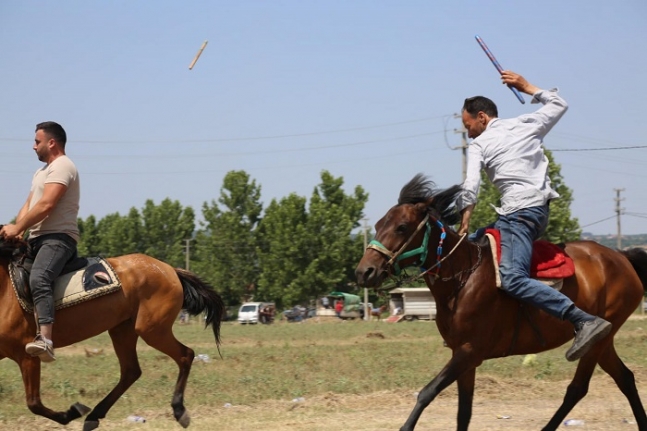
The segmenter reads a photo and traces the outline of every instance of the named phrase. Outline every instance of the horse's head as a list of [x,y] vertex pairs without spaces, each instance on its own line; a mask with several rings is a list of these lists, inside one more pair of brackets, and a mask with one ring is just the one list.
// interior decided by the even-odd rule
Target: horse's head
[[391,274],[398,275],[402,267],[416,265],[424,268],[436,254],[430,257],[429,248],[437,246],[446,227],[457,223],[460,217],[454,203],[456,196],[460,191],[459,185],[446,190],[434,191],[434,183],[419,174],[403,187],[397,205],[391,208],[376,224],[376,237],[369,245],[356,269],[357,280],[360,285],[368,287],[379,287],[384,279]]

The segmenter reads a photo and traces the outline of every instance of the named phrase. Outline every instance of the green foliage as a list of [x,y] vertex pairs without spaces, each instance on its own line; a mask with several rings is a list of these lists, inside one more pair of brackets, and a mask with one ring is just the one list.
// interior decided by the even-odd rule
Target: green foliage
[[322,171],[321,182],[313,192],[307,212],[306,199],[293,194],[279,201],[273,200],[267,210],[259,230],[259,253],[261,274],[258,291],[260,298],[274,300],[279,306],[306,303],[320,295],[335,290],[350,291],[349,281],[353,279],[354,267],[361,257],[362,249],[361,241],[351,235],[352,230],[358,226],[367,197],[362,188],[358,186],[352,195],[347,195],[343,190],[343,178],[336,178],[326,171]]
[[128,225],[128,218],[122,228],[126,229],[130,228],[133,236],[138,235],[142,227],[146,234],[141,241],[145,253],[164,261],[175,267],[185,267],[185,240],[192,238],[195,227],[195,214],[191,207],[183,208],[179,201],[172,201],[166,198],[159,205],[155,205],[152,200],[147,200],[142,211],[141,225],[137,223],[137,219],[131,210],[133,216],[132,225]]
[[144,253],[166,262],[174,266],[184,266],[184,240],[192,237],[194,229],[194,213],[191,207],[183,208],[179,202],[166,199],[156,206],[151,199],[147,201],[141,213],[135,208],[131,208],[127,216],[122,216],[118,213],[109,214],[97,223],[95,217],[91,215],[85,220],[79,219],[80,239],[78,246],[79,254],[85,256],[91,256],[100,255],[106,257],[122,255],[132,253]]
[[313,243],[316,253],[306,269],[306,274],[311,282],[311,289],[309,293],[311,297],[334,290],[348,292],[351,288],[348,281],[354,279],[354,268],[364,252],[359,240],[352,240],[351,231],[359,226],[364,206],[369,196],[360,186],[356,187],[352,195],[346,195],[342,190],[343,178],[334,178],[328,171],[323,171],[321,177],[322,183],[316,187],[311,198],[308,222],[308,231],[314,233]]
[[256,231],[262,210],[262,205],[260,201],[261,187],[243,171],[231,171],[225,176],[218,201],[204,204],[202,212],[205,221],[196,236],[196,254],[194,266],[196,271],[217,288],[228,305],[241,303],[252,295],[259,275],[256,239]]
[[273,200],[265,211],[265,215],[259,226],[259,245],[258,249],[260,269],[260,276],[258,290],[258,298],[264,300],[273,300],[280,307],[292,305],[302,299],[303,293],[309,289],[309,281],[305,278],[304,269],[309,263],[312,253],[308,253],[312,241],[308,238],[306,204],[306,198],[298,196],[294,193],[279,201]]
[[572,218],[570,208],[573,198],[571,189],[566,186],[561,175],[561,166],[555,163],[551,152],[545,149],[545,153],[549,161],[549,176],[551,180],[551,186],[561,197],[550,202],[550,217],[547,229],[543,236],[546,239],[555,243],[573,241],[580,239],[582,231],[577,218]]
[[205,202],[202,208],[204,221],[196,232],[192,207],[183,207],[179,202],[166,199],[156,206],[152,200],[147,200],[141,211],[133,207],[125,217],[117,213],[110,214],[97,222],[94,216],[79,220],[81,236],[79,251],[81,255],[102,255],[107,257],[139,252],[147,254],[177,267],[186,266],[186,241],[192,238],[190,268],[217,289],[229,307],[250,299],[272,301],[280,307],[290,307],[298,303],[306,304],[320,295],[333,291],[353,291],[354,269],[363,251],[362,237],[351,234],[359,225],[368,196],[361,187],[356,187],[351,195],[343,191],[343,178],[336,178],[326,171],[321,173],[321,183],[316,186],[310,199],[292,194],[285,198],[272,201],[262,218],[261,187],[243,171],[230,171],[224,178],[217,201]]
[[[570,205],[573,201],[572,192],[565,184],[561,172],[561,166],[555,163],[552,154],[549,150],[543,149],[549,161],[549,170],[548,174],[551,181],[551,186],[561,197],[550,202],[550,216],[548,226],[542,238],[555,243],[578,240],[581,235],[578,219],[571,217]],[[500,207],[500,194],[483,170],[481,172],[481,184],[478,197],[478,203],[475,208],[470,221],[470,232],[495,222],[497,215],[492,205]]]
[[477,229],[493,223],[497,218],[497,214],[493,206],[500,206],[500,193],[494,185],[488,178],[484,170],[481,170],[481,181],[478,196],[478,201],[475,207],[470,220],[470,233],[474,232]]
[[96,219],[92,214],[85,220],[78,218],[78,223],[80,238],[77,247],[79,255],[86,256],[94,256],[100,254],[100,239]]

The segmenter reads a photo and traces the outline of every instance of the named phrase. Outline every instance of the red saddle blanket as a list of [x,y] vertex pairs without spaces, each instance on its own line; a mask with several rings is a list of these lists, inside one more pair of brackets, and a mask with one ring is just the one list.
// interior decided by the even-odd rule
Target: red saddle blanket
[[[575,271],[573,260],[568,256],[564,250],[557,245],[544,240],[536,240],[534,244],[530,270],[532,278],[565,278],[574,275]],[[501,256],[500,233],[497,229],[486,229],[486,233],[491,235],[496,239],[498,264],[500,262]]]

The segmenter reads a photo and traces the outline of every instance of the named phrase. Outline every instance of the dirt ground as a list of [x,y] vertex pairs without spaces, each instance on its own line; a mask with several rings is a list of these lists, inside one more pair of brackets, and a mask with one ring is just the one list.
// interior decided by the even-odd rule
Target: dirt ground
[[[265,431],[396,430],[404,423],[415,402],[415,392],[384,392],[362,395],[347,395],[329,394],[298,401],[268,401],[253,405],[239,405],[214,407],[200,406],[189,400],[192,421],[189,429],[236,431],[261,430]],[[477,389],[472,420],[470,429],[474,431],[505,430],[540,430],[559,406],[568,382],[526,382],[502,381],[486,376],[477,376]],[[608,376],[600,374],[593,377],[589,393],[567,418],[584,420],[584,426],[560,426],[565,429],[597,431],[636,430],[636,425],[627,401]],[[417,430],[445,431],[455,429],[455,422],[457,398],[455,385],[443,392],[427,409],[418,424]],[[112,417],[102,421],[99,430],[178,430],[182,429],[171,417],[170,410],[141,412],[148,422],[139,424]],[[81,422],[63,427],[39,418],[27,417],[10,427],[0,425],[0,429],[23,430],[43,429],[50,430],[82,429]],[[647,376],[636,375],[638,382],[647,381]],[[643,387],[638,387],[643,397],[647,396]]]
[[[272,400],[250,405],[235,405],[211,406],[199,405],[195,399],[188,399],[186,404],[192,419],[189,429],[205,431],[313,431],[350,430],[365,431],[398,430],[405,422],[415,403],[417,393],[413,389],[356,395],[343,395],[332,393],[299,400]],[[494,377],[478,371],[470,431],[518,430],[540,430],[558,409],[569,381],[516,380]],[[638,430],[627,400],[608,375],[598,370],[592,378],[588,394],[565,419],[584,420],[584,425],[572,426],[561,425],[560,429],[596,431]],[[456,385],[451,385],[426,409],[418,423],[417,430],[434,431],[454,430],[456,426],[457,402]],[[137,412],[146,419],[146,423],[132,423],[111,413],[101,423],[98,431],[182,430],[173,418],[170,408]],[[64,427],[47,420],[29,414],[9,423],[0,421],[0,431],[65,430],[82,430],[84,424],[79,421]],[[642,401],[647,400],[647,371],[633,369]],[[73,346],[59,350],[62,355],[86,354],[81,347]]]

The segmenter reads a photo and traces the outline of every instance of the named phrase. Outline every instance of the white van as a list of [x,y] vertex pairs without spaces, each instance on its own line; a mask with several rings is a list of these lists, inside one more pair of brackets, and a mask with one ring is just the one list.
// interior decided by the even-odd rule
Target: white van
[[[242,324],[256,324],[260,322],[263,323],[271,323],[273,320],[273,315],[275,308],[274,303],[260,302],[248,302],[242,304],[239,310],[238,315],[237,321]],[[261,317],[261,310],[266,307],[271,311],[272,315],[265,322]]]

